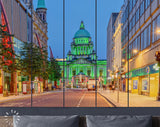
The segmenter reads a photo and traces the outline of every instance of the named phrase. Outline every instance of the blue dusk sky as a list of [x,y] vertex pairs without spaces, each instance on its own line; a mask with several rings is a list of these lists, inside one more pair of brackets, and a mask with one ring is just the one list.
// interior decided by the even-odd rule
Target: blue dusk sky
[[[65,21],[66,19],[66,29],[65,33],[66,35],[65,42],[66,46],[65,53],[67,54],[70,49],[70,45],[73,40],[74,34],[79,30],[80,24],[80,23],[83,19],[86,30],[91,34],[92,40],[95,44],[95,0],[66,0],[66,7],[65,11],[66,15]],[[63,6],[63,0],[46,0],[47,13],[48,31],[48,35],[49,39],[48,42],[48,46],[51,46],[53,53],[54,57],[57,58],[63,58]],[[98,0],[98,37],[97,46],[98,44],[97,50],[98,54],[98,59],[106,59],[107,38],[107,27],[108,23],[111,13],[115,12],[119,12],[124,1],[125,0]],[[38,0],[33,0],[34,2],[34,8],[36,9]],[[94,47],[95,49],[95,45],[94,43]]]

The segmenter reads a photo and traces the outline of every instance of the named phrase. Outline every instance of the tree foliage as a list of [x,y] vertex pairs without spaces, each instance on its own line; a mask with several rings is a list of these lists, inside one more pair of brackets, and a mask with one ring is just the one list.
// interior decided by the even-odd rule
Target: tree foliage
[[17,56],[13,49],[13,41],[12,43],[10,38],[14,36],[10,34],[9,34],[6,29],[7,26],[6,25],[2,26],[4,25],[0,25],[0,68],[3,69],[4,72],[11,73],[15,72],[19,67],[19,64],[17,62]]
[[24,43],[21,49],[19,58],[20,58],[19,60],[21,73],[25,76],[32,76],[31,78],[34,80],[35,77],[41,77],[46,79],[47,77],[46,71],[48,55],[46,50],[44,48],[40,48],[40,47],[35,45],[32,43],[24,42]]
[[61,77],[61,69],[59,65],[58,64],[58,60],[57,62],[54,58],[50,58],[49,67],[48,66],[49,79],[52,81],[58,81]]

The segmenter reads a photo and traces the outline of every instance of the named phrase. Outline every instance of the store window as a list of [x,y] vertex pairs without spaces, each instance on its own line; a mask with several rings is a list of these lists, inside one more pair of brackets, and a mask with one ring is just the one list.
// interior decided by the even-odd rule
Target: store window
[[149,97],[149,76],[146,76],[142,77],[142,90],[141,94],[144,95],[148,95]]

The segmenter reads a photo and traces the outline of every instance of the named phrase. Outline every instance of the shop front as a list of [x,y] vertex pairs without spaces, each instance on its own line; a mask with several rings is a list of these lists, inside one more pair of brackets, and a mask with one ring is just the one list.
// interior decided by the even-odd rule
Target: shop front
[[[155,64],[153,64],[148,66],[147,66],[143,68],[137,69],[130,71],[129,76],[130,80],[129,81],[129,91],[132,93],[142,95],[153,97],[157,97],[158,95],[158,91],[159,85],[158,81],[159,75],[158,70],[155,69]],[[129,74],[126,74],[126,78],[127,76]],[[127,85],[127,81],[126,79],[126,83]]]
[[132,81],[131,90],[132,90],[131,93],[135,93],[138,94],[139,86],[139,77],[134,77],[133,79],[132,77]]
[[9,73],[4,72],[4,82],[3,91],[6,91],[10,93],[12,88],[11,87],[11,74]]
[[19,72],[17,72],[17,92],[20,93],[22,92],[22,80],[21,73]]
[[155,97],[159,94],[157,94],[159,89],[159,74],[157,73],[153,74],[150,74],[150,95],[151,97]]

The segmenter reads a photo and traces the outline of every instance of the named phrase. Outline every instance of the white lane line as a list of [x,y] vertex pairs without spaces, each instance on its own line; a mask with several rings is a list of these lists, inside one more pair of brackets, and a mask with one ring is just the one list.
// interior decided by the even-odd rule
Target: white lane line
[[80,107],[80,105],[86,94],[86,90],[85,92],[81,98],[77,106],[78,107]]

